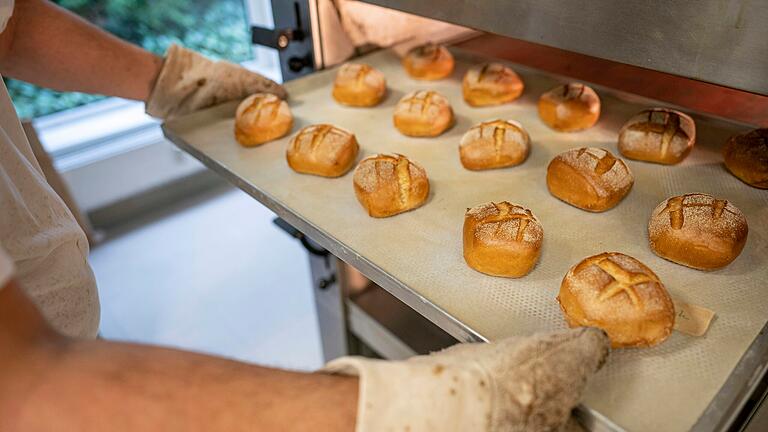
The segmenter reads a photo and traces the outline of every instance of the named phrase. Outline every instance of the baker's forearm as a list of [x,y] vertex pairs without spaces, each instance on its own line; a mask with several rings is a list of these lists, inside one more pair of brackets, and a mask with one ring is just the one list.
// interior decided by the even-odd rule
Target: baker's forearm
[[358,386],[357,379],[330,375],[297,373],[259,367],[229,360],[175,350],[98,340],[90,341],[67,339],[50,331],[37,311],[16,285],[12,284],[0,291],[0,431],[140,431],[145,430],[180,431],[230,431],[275,430],[352,431],[355,424]]
[[17,0],[15,10],[7,28],[0,37],[0,71],[3,75],[27,81],[41,86],[63,91],[76,91],[122,97],[139,100],[147,100],[163,60],[147,51],[123,41],[86,22],[75,15],[44,0]]
[[177,431],[208,431],[215,430],[238,431],[267,430],[282,431],[341,431],[354,429],[357,395],[357,380],[320,374],[304,374],[263,368],[206,356],[166,349],[95,341],[76,342],[57,355],[49,370],[41,369],[35,375],[34,384],[19,400],[25,404],[12,411],[18,413],[18,424],[10,427],[19,426],[19,430],[127,431],[150,430]]

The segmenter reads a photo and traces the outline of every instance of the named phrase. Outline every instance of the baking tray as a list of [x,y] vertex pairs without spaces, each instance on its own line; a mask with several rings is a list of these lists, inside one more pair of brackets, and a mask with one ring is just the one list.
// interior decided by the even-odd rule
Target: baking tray
[[[713,309],[717,315],[705,337],[693,337],[674,332],[666,342],[655,348],[616,350],[587,388],[582,414],[592,426],[641,430],[717,429],[724,416],[732,412],[734,400],[753,376],[766,350],[764,328],[768,311],[768,192],[752,188],[725,172],[718,149],[730,135],[750,129],[745,125],[693,114],[697,127],[697,147],[683,163],[672,167],[627,160],[635,176],[635,185],[625,200],[612,210],[597,214],[576,209],[549,195],[545,183],[546,165],[555,155],[570,148],[585,146],[605,147],[618,156],[616,141],[621,124],[641,109],[665,104],[595,86],[602,100],[603,113],[596,127],[577,133],[556,133],[539,120],[535,104],[539,95],[567,79],[506,62],[520,74],[526,85],[521,99],[499,107],[472,108],[461,97],[461,77],[470,65],[488,60],[453,48],[457,68],[449,79],[433,82],[411,80],[402,70],[397,51],[383,50],[359,59],[381,70],[388,80],[388,96],[378,107],[364,109],[339,106],[329,95],[335,70],[322,71],[286,84],[295,121],[294,130],[313,123],[328,122],[353,131],[361,146],[361,158],[376,152],[402,152],[425,167],[432,189],[426,205],[414,211],[384,219],[370,218],[354,197],[351,172],[335,180],[294,173],[284,161],[288,137],[249,150],[238,145],[233,138],[234,102],[166,122],[162,128],[169,139],[219,173],[448,332],[462,340],[489,340],[566,327],[555,298],[567,269],[586,256],[606,251],[620,251],[638,258],[657,273],[675,299]],[[729,266],[719,271],[703,272],[679,266],[655,256],[647,245],[646,224],[652,209],[667,196],[700,191],[730,200],[745,213],[751,230],[743,253]],[[492,200],[507,200],[531,208],[543,225],[545,237],[540,261],[529,275],[520,279],[495,278],[473,271],[463,262],[461,229],[466,208]],[[530,132],[532,148],[529,159],[518,167],[480,172],[463,170],[458,158],[458,141],[472,124],[495,118],[518,120]],[[436,138],[408,138],[392,127],[393,106],[405,93],[419,89],[437,90],[451,101],[457,122],[449,131]],[[737,372],[731,373],[754,341],[754,347],[739,365]]]

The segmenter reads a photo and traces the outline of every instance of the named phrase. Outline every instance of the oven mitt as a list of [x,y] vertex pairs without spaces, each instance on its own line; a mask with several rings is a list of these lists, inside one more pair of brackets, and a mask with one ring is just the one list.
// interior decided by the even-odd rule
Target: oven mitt
[[576,406],[589,378],[602,366],[610,350],[610,341],[602,330],[591,328],[580,328],[560,332],[536,334],[529,337],[515,337],[491,343],[460,344],[430,355],[414,357],[406,361],[394,362],[353,357],[343,357],[329,362],[322,372],[360,377],[356,432],[388,431],[554,431],[576,427],[575,422],[570,419],[572,409]]
[[254,93],[272,93],[284,100],[287,96],[287,92],[282,86],[271,80],[233,63],[225,61],[213,61],[197,53],[174,44],[167,51],[162,67],[146,105],[146,111],[150,116],[166,119],[188,113],[224,102],[244,98]]

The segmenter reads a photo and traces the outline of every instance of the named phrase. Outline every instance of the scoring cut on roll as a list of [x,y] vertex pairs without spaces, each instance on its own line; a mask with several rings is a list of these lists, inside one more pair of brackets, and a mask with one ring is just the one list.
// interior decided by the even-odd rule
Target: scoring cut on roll
[[377,105],[383,98],[386,92],[386,81],[383,74],[375,68],[365,64],[350,63],[346,63],[339,68],[333,85],[332,94],[333,98],[338,102],[345,105],[357,107],[369,107]]
[[528,209],[520,205],[503,201],[497,203],[493,202],[481,204],[466,211],[463,229],[463,251],[464,259],[471,268],[489,275],[515,278],[524,276],[532,270],[538,260],[543,241],[544,231],[536,216]]
[[622,155],[628,158],[643,161],[669,165],[678,163],[685,159],[691,151],[696,141],[696,128],[693,119],[689,116],[679,111],[665,108],[654,108],[640,112],[627,121],[619,132],[618,147]]
[[518,165],[524,162],[530,151],[530,139],[527,132],[520,123],[508,120],[494,120],[475,125],[464,134],[460,142],[459,151],[461,163],[465,168],[473,170],[482,170],[506,167]]
[[415,137],[432,137],[440,135],[453,124],[453,111],[447,98],[434,91],[421,90],[409,93],[399,100],[396,106],[393,118],[394,126],[405,135]]
[[557,300],[570,327],[595,327],[603,329],[611,339],[612,347],[647,347],[656,345],[667,339],[671,333],[675,322],[675,312],[673,303],[664,285],[653,271],[635,258],[618,252],[607,252],[584,259],[570,269],[563,279]]
[[498,63],[487,63],[474,66],[468,70],[463,79],[462,86],[463,97],[468,104],[475,107],[499,105],[513,101],[521,95],[524,89],[524,83],[517,73],[510,68]]
[[438,80],[446,77],[450,75],[454,68],[454,59],[451,53],[444,46],[435,44],[430,42],[426,44],[413,48],[407,52],[402,61],[403,66],[407,73],[413,78],[423,80]]
[[354,189],[357,199],[370,216],[379,218],[391,216],[417,208],[425,203],[429,194],[429,182],[425,169],[401,154],[376,154],[363,159],[356,167],[353,178]]
[[546,178],[547,186],[551,194],[565,202],[581,209],[594,212],[600,212],[605,211],[617,205],[629,192],[634,182],[634,177],[626,164],[607,150],[599,148],[581,148],[569,150],[558,155],[548,165]]
[[291,130],[293,123],[293,117],[287,103],[274,95],[266,93],[257,93],[248,97],[241,102],[236,109],[234,131],[236,140],[244,147],[250,147],[257,146],[284,136]]
[[290,141],[286,153],[286,158],[289,165],[296,172],[327,177],[339,177],[351,169],[358,155],[359,146],[354,134],[344,129],[328,124],[318,124],[302,128]]
[[701,193],[694,193],[667,198],[654,209],[649,221],[648,228],[649,241],[652,251],[661,257],[676,263],[702,270],[714,270],[728,265],[740,254],[746,243],[748,232],[747,220],[741,211],[729,201]]
[[541,120],[554,130],[562,132],[577,132],[592,127],[599,119],[601,108],[600,100],[597,94],[592,88],[580,83],[569,83],[557,87],[541,95],[538,104],[538,110]]

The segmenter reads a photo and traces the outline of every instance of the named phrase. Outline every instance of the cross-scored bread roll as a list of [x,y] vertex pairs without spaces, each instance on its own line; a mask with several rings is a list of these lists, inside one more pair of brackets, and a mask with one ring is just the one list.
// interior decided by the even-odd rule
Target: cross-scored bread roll
[[438,80],[447,77],[452,73],[454,66],[454,59],[451,53],[443,46],[430,43],[421,46],[415,47],[408,51],[402,61],[403,66],[409,75],[414,78],[424,80]]
[[257,93],[246,98],[238,106],[235,117],[235,138],[242,145],[246,147],[256,146],[281,137],[285,135],[290,131],[293,124],[293,117],[287,103],[274,95],[265,93]]
[[475,106],[484,106],[497,105],[510,102],[516,99],[522,94],[524,87],[523,80],[510,68],[498,63],[488,63],[475,66],[468,70],[463,79],[462,87],[464,100],[470,105]]
[[358,200],[372,217],[388,217],[417,208],[424,204],[429,194],[429,183],[426,172],[420,165],[399,154],[376,154],[363,159],[355,169],[353,179],[355,193]]
[[611,340],[612,347],[644,347],[657,345],[665,340],[671,333],[675,320],[675,312],[673,303],[665,287],[653,271],[633,257],[618,252],[608,252],[586,258],[571,268],[563,279],[557,300],[570,327],[595,327],[603,329]]
[[328,124],[320,124],[304,127],[290,140],[286,154],[288,164],[296,172],[327,177],[337,177],[346,173],[352,166],[356,160],[359,148],[355,135],[348,131]]
[[518,122],[506,120],[495,120],[475,125],[464,134],[460,142],[459,151],[461,163],[465,168],[473,170],[482,170],[512,166],[520,164],[526,160],[530,150],[530,139],[528,133]]
[[516,278],[528,274],[535,265],[539,257],[544,234],[542,226],[530,210],[519,205],[504,201],[497,203],[486,203],[467,210],[463,228],[463,256],[468,265],[477,271],[491,275]]
[[667,198],[655,208],[649,221],[648,228],[649,241],[652,251],[661,257],[676,263],[702,270],[711,270],[723,267],[731,263],[742,251],[748,235],[748,227],[746,218],[738,208],[726,200],[716,198],[710,195],[701,193],[694,193]]
[[732,174],[744,182],[754,187],[762,189],[768,189],[768,128],[762,128],[753,130],[745,134],[730,137],[723,148],[723,154],[725,165]]
[[551,194],[565,202],[582,209],[594,212],[601,212],[616,206],[629,192],[634,182],[633,176],[627,165],[622,160],[615,157],[607,150],[598,148],[580,148],[569,150],[555,157],[550,163],[547,169],[547,185]]
[[453,111],[447,99],[435,91],[420,90],[405,95],[396,106],[393,119],[395,127],[404,135],[418,137],[431,137],[440,135],[453,124]]
[[368,107],[376,105],[381,101],[386,92],[386,81],[383,74],[379,71],[366,64],[344,63],[338,70],[333,86],[332,95],[335,100],[341,104],[358,107]]
[[687,157],[695,144],[696,136],[695,123],[691,117],[681,112],[665,108],[652,108],[638,113],[625,123],[619,133],[618,146],[619,150],[623,156],[632,159],[663,164],[677,164]]
[[577,83],[569,83],[557,87],[543,94],[540,98],[538,104],[539,115],[543,122],[553,129],[562,132],[574,132],[592,127],[599,119],[601,106],[599,97],[593,89],[583,84]]

